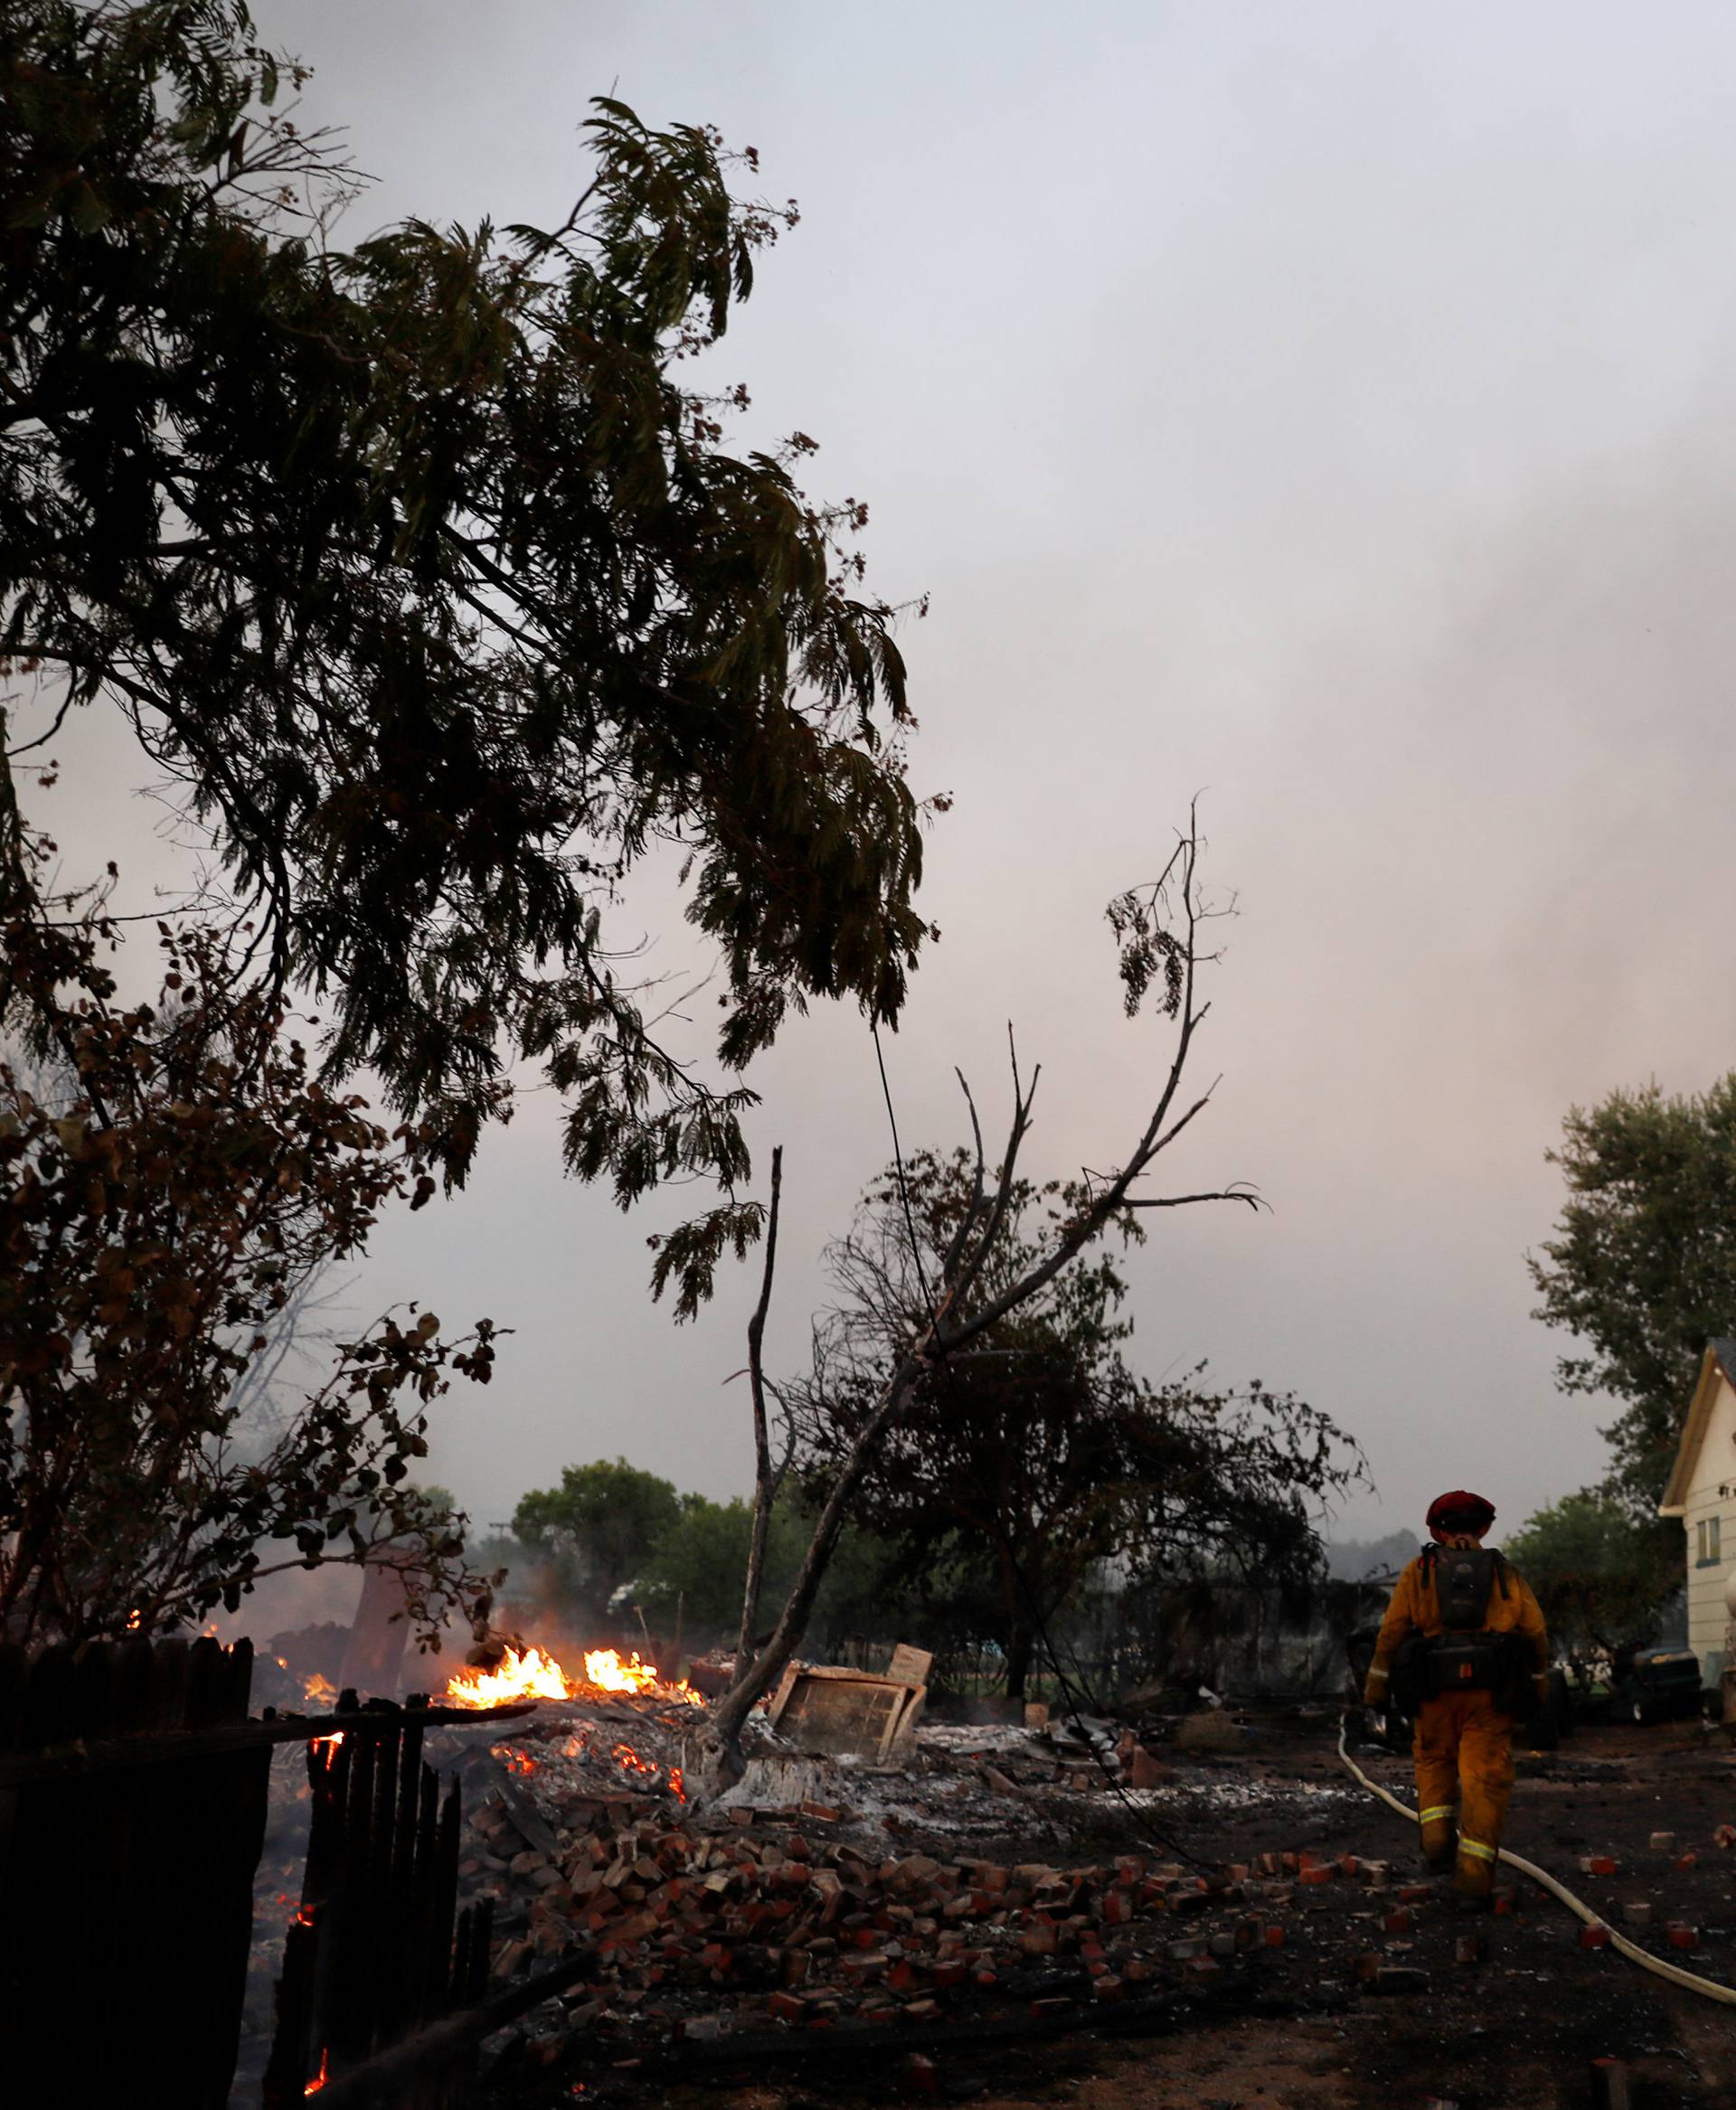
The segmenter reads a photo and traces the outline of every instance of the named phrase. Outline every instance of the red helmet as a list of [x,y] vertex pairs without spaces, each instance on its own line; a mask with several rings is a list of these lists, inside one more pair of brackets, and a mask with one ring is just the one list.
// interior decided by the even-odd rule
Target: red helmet
[[1425,1521],[1431,1534],[1446,1527],[1447,1518],[1460,1520],[1458,1527],[1480,1536],[1488,1530],[1496,1514],[1495,1506],[1485,1498],[1469,1491],[1459,1489],[1440,1495],[1430,1504]]

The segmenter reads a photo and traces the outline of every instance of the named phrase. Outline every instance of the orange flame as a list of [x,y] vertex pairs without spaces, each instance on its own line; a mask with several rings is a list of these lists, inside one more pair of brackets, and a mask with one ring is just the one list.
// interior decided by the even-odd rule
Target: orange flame
[[338,1697],[337,1691],[323,1674],[315,1672],[304,1681],[303,1697],[306,1705],[317,1707],[333,1707]]
[[310,2096],[325,2087],[328,2082],[328,2050],[323,2048],[321,2053],[319,2071],[314,2078],[307,2082],[304,2089],[304,2096]]
[[568,1699],[576,1691],[559,1663],[533,1645],[522,1653],[509,1647],[498,1666],[492,1672],[475,1667],[456,1672],[449,1681],[444,1698],[453,1705],[484,1708],[525,1698]]
[[495,1670],[466,1669],[453,1674],[443,1696],[448,1704],[484,1708],[524,1699],[563,1700],[585,1697],[588,1692],[621,1692],[703,1707],[704,1700],[685,1682],[665,1683],[654,1665],[645,1664],[636,1652],[625,1662],[614,1649],[585,1652],[583,1681],[573,1681],[556,1660],[533,1644],[522,1651],[509,1647]]
[[661,1699],[675,1699],[686,1704],[703,1706],[703,1699],[684,1681],[673,1683],[663,1681],[656,1666],[644,1663],[636,1650],[626,1663],[614,1649],[587,1652],[584,1658],[586,1679],[590,1685],[605,1691],[642,1694]]

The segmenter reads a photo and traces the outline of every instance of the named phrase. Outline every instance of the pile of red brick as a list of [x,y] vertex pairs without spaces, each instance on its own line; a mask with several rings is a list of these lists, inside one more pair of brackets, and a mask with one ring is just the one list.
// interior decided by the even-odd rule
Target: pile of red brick
[[510,1814],[496,1804],[477,1813],[478,1848],[466,1868],[474,1883],[533,1899],[522,1927],[496,1955],[496,1976],[509,1976],[580,1942],[594,1946],[598,1973],[577,1995],[570,2021],[637,2013],[701,2034],[740,2024],[828,2025],[843,2019],[923,2024],[963,2001],[1018,2002],[1040,2013],[1080,2002],[1110,2003],[1171,1986],[1221,1983],[1252,1951],[1284,1944],[1279,1913],[1294,1900],[1295,1887],[1354,1877],[1383,1889],[1386,1864],[1284,1853],[1203,1877],[1138,1853],[1086,1868],[938,1858],[919,1852],[879,1860],[838,1833],[837,1813],[812,1804],[786,1813],[714,1812],[702,1820],[648,1804],[596,1813],[586,1830],[558,1833],[556,1857],[520,1850]]

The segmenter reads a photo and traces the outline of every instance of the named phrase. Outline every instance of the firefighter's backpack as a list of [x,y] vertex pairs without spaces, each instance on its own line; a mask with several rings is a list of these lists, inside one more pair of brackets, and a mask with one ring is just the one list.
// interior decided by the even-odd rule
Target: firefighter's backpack
[[1435,1553],[1433,1578],[1443,1625],[1448,1634],[1478,1633],[1486,1628],[1488,1606],[1496,1575],[1497,1554],[1492,1549],[1440,1547]]

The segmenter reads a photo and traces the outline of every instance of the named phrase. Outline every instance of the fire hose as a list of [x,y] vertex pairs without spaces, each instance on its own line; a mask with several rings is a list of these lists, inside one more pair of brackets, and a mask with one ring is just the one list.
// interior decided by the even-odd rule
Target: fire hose
[[[1604,1928],[1613,1947],[1628,1960],[1679,1986],[1727,2005],[1736,2005],[1736,1989],[1684,1969],[1644,1949],[1616,1930],[1544,1869],[1505,1848],[1499,1850],[1495,1858],[1533,1879],[1587,1925]],[[1351,1757],[1347,1747],[1349,1713],[1342,1717],[1337,1750],[1346,1767],[1361,1785],[1410,1823],[1416,1823],[1418,1812],[1368,1776]]]

